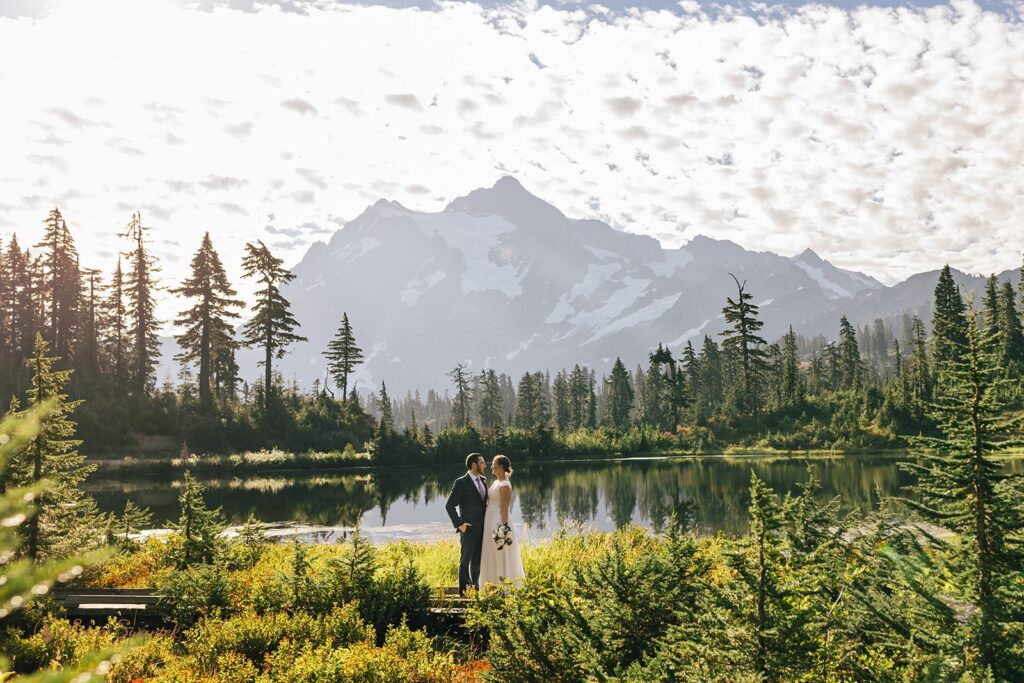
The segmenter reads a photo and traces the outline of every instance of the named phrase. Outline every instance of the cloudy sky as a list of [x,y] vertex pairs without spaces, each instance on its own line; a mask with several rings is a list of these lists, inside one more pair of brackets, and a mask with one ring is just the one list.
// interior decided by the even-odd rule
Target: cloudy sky
[[124,243],[116,236],[136,208],[151,228],[167,282],[179,279],[203,232],[209,230],[236,276],[243,241],[260,237],[293,264],[311,242],[324,238],[382,196],[420,210],[438,210],[453,198],[509,174],[572,217],[592,217],[677,247],[699,233],[789,255],[811,247],[838,265],[862,270],[889,282],[947,262],[975,273],[1020,266],[1024,246],[1024,30],[1020,3],[889,5],[714,5],[656,0],[635,8],[614,5],[400,1],[379,5],[297,0],[276,3],[154,0],[53,2],[0,0],[0,237],[17,230],[23,242],[35,240],[48,208],[59,205],[79,242],[84,265],[109,269]]

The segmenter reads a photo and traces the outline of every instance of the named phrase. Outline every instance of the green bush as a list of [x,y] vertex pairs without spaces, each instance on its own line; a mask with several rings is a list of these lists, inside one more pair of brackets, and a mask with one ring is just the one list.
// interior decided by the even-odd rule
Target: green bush
[[185,633],[185,649],[201,669],[208,672],[217,671],[220,657],[233,653],[243,656],[256,665],[260,665],[266,655],[276,651],[283,641],[289,641],[317,646],[343,647],[358,643],[372,643],[375,632],[359,617],[357,604],[350,604],[335,608],[325,615],[313,615],[306,613],[289,614],[281,612],[268,615],[249,613],[225,619],[203,619]]
[[158,581],[158,592],[161,598],[160,603],[165,610],[169,621],[180,626],[186,626],[194,623],[204,617],[219,616],[226,612],[231,606],[229,591],[228,577],[224,567],[218,563],[192,566],[182,570],[163,572]]

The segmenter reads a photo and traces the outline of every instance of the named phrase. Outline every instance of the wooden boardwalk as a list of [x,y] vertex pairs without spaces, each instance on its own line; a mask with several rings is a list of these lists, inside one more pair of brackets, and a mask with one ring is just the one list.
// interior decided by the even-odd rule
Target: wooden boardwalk
[[[156,589],[150,588],[128,589],[110,589],[55,587],[49,593],[49,598],[63,608],[66,615],[69,619],[85,623],[104,624],[111,617],[128,624],[142,628],[167,624],[166,610]],[[457,626],[462,622],[470,603],[470,598],[459,598],[457,588],[447,588],[444,593],[432,597],[429,609],[431,617],[438,625]]]

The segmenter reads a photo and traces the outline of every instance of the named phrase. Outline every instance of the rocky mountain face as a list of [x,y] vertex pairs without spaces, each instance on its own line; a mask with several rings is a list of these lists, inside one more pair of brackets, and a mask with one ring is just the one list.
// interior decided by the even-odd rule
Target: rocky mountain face
[[[746,250],[733,242],[697,237],[680,249],[665,249],[653,238],[620,232],[597,220],[572,220],[507,176],[490,188],[475,190],[436,213],[418,212],[381,199],[335,233],[328,243],[315,243],[293,271],[297,277],[285,290],[309,343],[297,345],[279,365],[285,378],[307,386],[326,373],[322,353],[346,311],[367,357],[355,379],[364,390],[386,381],[391,391],[448,387],[447,372],[459,361],[475,372],[488,367],[517,376],[526,370],[557,369],[586,363],[602,374],[620,356],[629,368],[646,361],[647,352],[661,341],[677,353],[688,339],[698,345],[705,334],[716,336],[723,328],[721,306],[737,290],[730,273],[745,283],[760,307],[766,339],[775,340],[791,325],[801,334],[834,337],[843,313],[857,326],[914,311],[930,319],[930,303],[937,273],[923,273],[890,288],[864,274],[839,269],[808,250],[794,258]],[[984,278],[956,273],[959,284],[979,300]],[[246,377],[256,360],[249,351],[240,360]]]

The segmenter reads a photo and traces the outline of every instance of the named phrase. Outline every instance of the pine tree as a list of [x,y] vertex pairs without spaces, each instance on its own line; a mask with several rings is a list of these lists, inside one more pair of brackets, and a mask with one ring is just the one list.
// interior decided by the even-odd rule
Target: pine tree
[[43,557],[68,557],[96,546],[95,529],[99,527],[99,516],[93,500],[82,492],[79,486],[94,469],[77,450],[81,442],[75,439],[76,424],[69,416],[82,402],[66,400],[65,388],[73,371],[52,369],[59,359],[48,355],[49,345],[37,332],[34,355],[29,362],[32,372],[31,386],[28,392],[29,408],[46,416],[41,419],[38,434],[15,460],[13,486],[37,485],[43,478],[51,484],[37,501],[38,513],[22,526],[29,557],[35,561]]
[[381,391],[377,401],[377,405],[380,417],[379,422],[379,428],[378,432],[381,438],[385,438],[395,432],[394,413],[392,404],[387,392],[386,383],[382,382],[381,387]]
[[42,249],[40,263],[45,284],[40,293],[48,306],[47,337],[56,356],[65,359],[70,358],[78,323],[78,305],[80,300],[82,284],[78,263],[78,253],[66,224],[59,209],[53,208],[44,222],[44,238],[34,247]]
[[968,621],[967,636],[969,644],[964,663],[969,668],[991,668],[1000,680],[1016,679],[1024,670],[1024,663],[1011,643],[1021,637],[1020,615],[1024,605],[1019,587],[1024,580],[1024,553],[1017,533],[1024,521],[1024,508],[1019,495],[1024,477],[1003,475],[1001,464],[992,457],[1000,450],[1014,444],[1011,437],[1019,428],[1022,418],[1008,419],[997,388],[1006,382],[992,338],[980,333],[973,308],[966,313],[966,338],[962,348],[948,350],[940,368],[944,383],[929,411],[945,437],[940,438],[918,437],[915,442],[935,450],[918,456],[923,462],[900,465],[919,477],[913,489],[918,497],[905,502],[925,520],[955,533],[958,540],[932,539],[940,548],[956,548],[949,556],[964,590],[964,598],[976,607]]
[[191,262],[191,274],[180,286],[170,291],[175,294],[186,299],[196,299],[195,304],[179,314],[174,322],[185,330],[175,337],[182,351],[174,357],[181,363],[198,365],[198,391],[201,405],[208,406],[212,401],[213,393],[211,388],[215,362],[221,353],[233,354],[238,345],[234,337],[233,327],[228,320],[240,317],[234,309],[243,306],[243,302],[234,298],[237,294],[228,281],[226,272],[207,232]]
[[558,433],[568,433],[571,429],[570,390],[568,379],[563,372],[558,372],[552,384],[552,404],[551,417],[553,426]]
[[455,385],[456,389],[456,394],[452,404],[452,418],[456,427],[462,428],[469,425],[470,411],[470,398],[469,381],[465,366],[461,363],[457,363],[455,367],[448,374]]
[[803,389],[798,367],[796,336],[791,325],[783,340],[781,378],[781,388],[783,403],[788,406],[797,406],[803,402]]
[[127,331],[131,350],[131,365],[129,385],[134,395],[136,406],[140,406],[155,382],[155,370],[159,360],[158,321],[155,316],[155,306],[154,291],[156,287],[155,274],[158,270],[155,259],[147,250],[146,239],[146,227],[142,226],[141,213],[135,212],[123,236],[133,242],[133,249],[126,255],[129,261],[129,271],[124,284],[127,295],[126,311],[130,320]]
[[328,368],[335,383],[341,391],[342,398],[347,395],[348,379],[356,367],[363,362],[363,353],[356,343],[351,325],[346,313],[343,313],[341,324],[334,338],[328,345],[328,349],[324,354],[328,361]]
[[1000,305],[997,276],[992,273],[986,281],[986,286],[983,301],[983,319],[986,333],[993,336],[999,334],[1000,314]]
[[840,320],[839,345],[840,380],[842,388],[855,390],[861,388],[862,372],[862,363],[855,329],[844,315]]
[[1017,309],[1015,292],[1010,281],[1006,281],[1000,291],[998,301],[999,328],[1002,334],[1001,344],[999,350],[1001,364],[1011,376],[1020,376],[1024,370],[1024,331],[1022,327],[1021,319]]
[[105,342],[110,354],[115,393],[122,393],[127,389],[128,375],[128,361],[127,342],[128,338],[127,311],[125,300],[124,281],[121,260],[119,256],[112,281],[108,298],[105,303],[105,316],[108,322],[105,337]]
[[751,303],[753,296],[745,290],[745,281],[742,285],[736,277],[732,275],[738,289],[737,299],[727,298],[727,305],[722,309],[725,321],[731,328],[721,333],[724,338],[722,348],[732,354],[739,361],[741,388],[736,396],[737,406],[741,411],[756,413],[760,410],[759,381],[765,371],[766,341],[756,334],[763,326],[763,322],[758,319],[758,306]]
[[934,294],[934,304],[932,330],[933,358],[938,367],[950,360],[956,360],[965,347],[967,322],[965,316],[966,307],[959,290],[952,277],[950,268],[947,264],[942,270]]
[[911,384],[915,398],[920,401],[931,400],[933,380],[926,347],[924,325],[921,319],[915,315],[912,319],[912,330],[910,366],[909,370],[911,378]]
[[608,397],[605,407],[604,422],[618,429],[624,429],[630,425],[633,406],[634,393],[629,380],[629,374],[621,360],[617,358],[610,375],[606,381]]
[[522,376],[518,386],[514,423],[517,428],[533,430],[542,426],[546,421],[542,388],[543,376],[539,373],[527,373]]
[[177,523],[169,522],[168,526],[181,537],[181,548],[176,558],[178,567],[182,568],[201,563],[208,563],[213,561],[220,544],[218,535],[225,528],[221,508],[208,509],[203,499],[203,486],[194,478],[190,472],[186,471],[184,485],[179,500],[179,519]]
[[724,375],[720,351],[718,346],[713,339],[705,335],[699,360],[700,366],[700,377],[699,381],[700,393],[700,414],[704,419],[718,412],[724,399]]
[[122,514],[116,518],[113,530],[117,541],[121,544],[127,546],[131,545],[131,535],[136,534],[150,526],[152,519],[152,514],[149,508],[141,508],[135,505],[133,501],[129,499],[125,504]]
[[481,397],[479,408],[479,424],[483,429],[492,430],[499,426],[502,421],[502,399],[498,378],[494,370],[481,371],[480,379]]
[[308,340],[294,332],[300,326],[290,311],[290,302],[281,294],[280,287],[294,279],[294,275],[283,267],[283,260],[273,256],[262,241],[245,244],[246,254],[242,262],[244,278],[255,278],[260,288],[257,292],[253,318],[245,323],[243,330],[243,343],[250,348],[262,348],[265,357],[258,364],[264,368],[264,412],[270,412],[274,392],[273,373],[273,360],[283,358],[290,344]]

